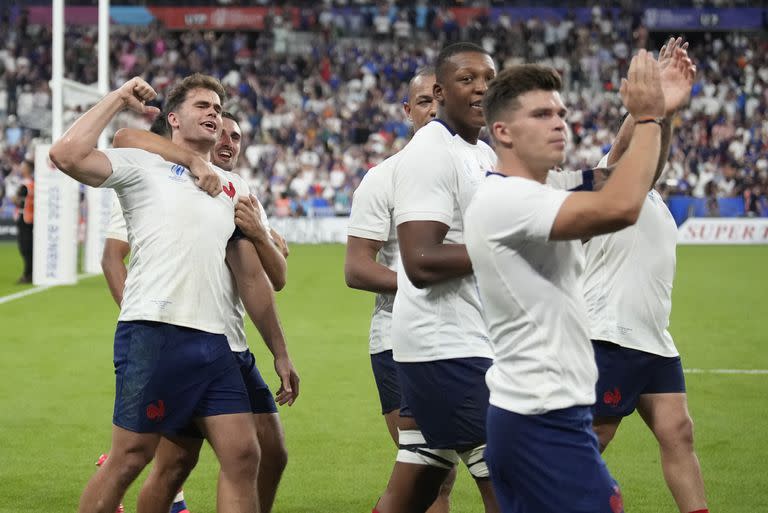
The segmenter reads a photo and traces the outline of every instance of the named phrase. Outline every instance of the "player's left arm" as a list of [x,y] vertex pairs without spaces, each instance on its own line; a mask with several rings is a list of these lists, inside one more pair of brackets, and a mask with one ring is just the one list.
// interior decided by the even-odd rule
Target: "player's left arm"
[[[654,177],[653,184],[657,181],[664,169],[669,157],[672,134],[672,121],[675,114],[688,104],[696,72],[696,67],[692,62],[687,53],[688,44],[680,37],[671,39],[660,49],[658,61],[660,68],[660,77],[664,94],[665,114],[662,120],[661,141],[661,150]],[[614,143],[608,155],[607,163],[609,167],[615,165],[624,154],[634,133],[635,121],[631,115],[627,115],[621,127]],[[595,183],[595,190],[601,188],[604,182],[596,178]]]
[[231,239],[227,246],[227,263],[235,279],[238,291],[247,313],[258,330],[274,359],[274,367],[281,381],[281,385],[276,395],[277,402],[281,405],[285,404],[292,405],[299,394],[299,377],[289,356],[284,333],[277,314],[274,293],[270,282],[254,245],[247,239]]
[[253,195],[246,197],[240,196],[235,208],[235,223],[255,247],[264,269],[275,290],[279,291],[284,288],[287,278],[287,265],[286,260],[279,248],[273,242],[269,230],[262,220],[261,207]]

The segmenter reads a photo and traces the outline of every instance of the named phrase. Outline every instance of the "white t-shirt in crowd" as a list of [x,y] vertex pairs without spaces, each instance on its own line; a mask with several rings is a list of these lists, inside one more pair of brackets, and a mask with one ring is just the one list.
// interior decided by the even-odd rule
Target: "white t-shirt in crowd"
[[[441,121],[435,120],[420,129],[402,151],[394,171],[395,221],[397,225],[412,221],[437,221],[450,227],[444,239],[444,244],[464,244],[464,212],[486,172],[495,168],[496,157],[492,149],[482,141],[471,144],[449,130]],[[393,358],[401,362],[416,362],[468,357],[492,357],[474,276],[470,275],[448,280],[419,289],[411,283],[404,271],[398,274],[398,290],[393,307],[392,336]]]
[[[348,235],[382,242],[384,243],[376,258],[379,263],[396,272],[398,271],[400,259],[396,228],[393,218],[394,201],[393,170],[400,156],[398,152],[367,172],[354,194],[348,228]],[[371,321],[369,340],[369,353],[375,354],[392,349],[391,333],[392,313],[395,294],[376,293],[374,310]]]
[[224,333],[226,314],[226,284],[231,278],[225,263],[226,244],[234,232],[234,207],[239,197],[248,195],[248,187],[238,176],[213,167],[221,177],[224,192],[212,198],[196,186],[188,170],[157,155],[138,149],[112,149],[103,151],[112,163],[113,172],[101,186],[116,190],[126,220],[128,240],[132,253],[119,320],[148,320],[188,327],[214,333]]
[[579,405],[594,404],[597,369],[586,323],[586,307],[582,290],[583,253],[580,241],[549,241],[549,235],[559,209],[570,193],[524,178],[491,174],[480,187],[466,213],[466,244],[473,266],[495,355],[494,363],[486,375],[492,405],[520,414],[532,415]]

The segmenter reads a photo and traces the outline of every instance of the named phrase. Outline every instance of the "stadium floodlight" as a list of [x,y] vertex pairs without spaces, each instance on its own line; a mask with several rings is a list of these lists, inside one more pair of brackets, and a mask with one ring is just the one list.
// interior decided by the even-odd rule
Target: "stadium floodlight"
[[[37,285],[71,284],[77,282],[77,254],[79,217],[78,210],[80,185],[69,177],[55,170],[47,157],[49,145],[38,145],[35,163],[36,200],[33,265],[33,282]],[[109,0],[99,0],[98,11],[98,82],[96,87],[80,83],[64,78],[64,45],[65,23],[64,0],[52,0],[52,76],[51,80],[52,110],[51,136],[54,141],[64,133],[64,117],[65,109],[78,106],[87,108],[94,104],[109,91]],[[110,208],[113,200],[113,191],[85,187],[86,213],[85,248],[83,266],[86,273],[101,273],[100,259],[108,225]],[[102,134],[99,140],[99,148],[107,147],[106,136]]]

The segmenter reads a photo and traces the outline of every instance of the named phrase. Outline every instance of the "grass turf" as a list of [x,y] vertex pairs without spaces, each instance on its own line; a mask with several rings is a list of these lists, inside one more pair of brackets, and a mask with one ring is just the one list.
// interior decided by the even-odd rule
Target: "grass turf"
[[[114,381],[111,359],[111,341],[117,312],[102,277],[91,277],[74,286],[53,288],[0,306],[0,513],[38,513],[42,511],[74,511],[99,453],[108,450]],[[289,261],[289,285],[277,298],[291,353],[302,379],[300,400],[292,407],[281,409],[290,457],[274,511],[289,513],[339,513],[369,511],[386,484],[395,452],[380,415],[367,352],[367,331],[373,296],[345,288],[342,269],[343,245],[294,246]],[[768,369],[764,315],[768,308],[764,285],[768,247],[680,247],[671,328],[687,368]],[[696,441],[712,512],[768,511],[768,494],[765,490],[765,455],[768,448],[768,375],[718,374],[687,374],[690,407],[696,424]],[[675,512],[674,504],[663,480],[656,446],[651,434],[635,414],[624,422],[606,455],[609,468],[622,485],[627,511],[634,513]],[[214,512],[217,464],[207,447],[184,489],[193,513]],[[0,297],[24,289],[13,284],[21,262],[14,244],[0,244]],[[472,480],[461,470],[453,496],[453,512],[482,511]],[[272,387],[277,382],[267,353],[252,327],[247,330],[262,372]],[[138,481],[124,498],[128,512],[134,512]]]

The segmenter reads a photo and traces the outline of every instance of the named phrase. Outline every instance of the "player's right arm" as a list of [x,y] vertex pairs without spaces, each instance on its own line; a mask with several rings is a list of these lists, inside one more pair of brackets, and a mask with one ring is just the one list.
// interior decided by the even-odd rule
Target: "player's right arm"
[[394,186],[395,208],[395,219],[403,269],[414,287],[422,288],[448,280],[465,276],[472,273],[472,265],[464,244],[448,243],[444,242],[454,215],[456,187],[456,176],[451,172],[456,164],[448,148],[440,148],[436,152],[435,141],[431,141],[421,132],[411,141],[395,171]]
[[121,307],[127,274],[125,259],[131,250],[128,241],[126,221],[119,201],[115,198],[112,205],[107,233],[101,261],[101,266],[111,294],[117,305]]
[[50,158],[61,171],[84,184],[96,187],[101,185],[112,173],[112,166],[108,158],[96,148],[98,137],[115,115],[126,108],[142,114],[159,113],[159,108],[147,107],[144,103],[153,99],[157,96],[152,87],[139,77],[135,77],[107,95],[81,117],[53,144],[49,152]]
[[[566,198],[559,210],[550,232],[550,240],[584,239],[622,229],[636,222],[657,167],[661,143],[661,128],[659,124],[652,122],[636,124],[629,147],[602,189],[596,192],[573,192]],[[631,61],[628,78],[622,82],[621,93],[625,106],[635,120],[658,119],[664,117],[664,94],[661,87],[658,64],[646,50],[642,50]]]
[[385,242],[360,237],[348,236],[344,270],[347,287],[378,293],[397,293],[397,273],[377,262],[376,258]]
[[137,148],[159,155],[169,162],[174,162],[188,168],[190,173],[194,178],[197,186],[213,197],[217,196],[222,190],[221,181],[218,175],[211,169],[209,162],[175,144],[168,139],[157,134],[148,131],[130,128],[121,128],[116,133],[113,140],[113,146],[117,148]]
[[101,261],[101,266],[111,294],[119,308],[122,302],[124,289],[127,276],[127,269],[125,265],[125,258],[129,254],[130,250],[129,244],[125,241],[111,238],[106,238]]
[[448,225],[435,221],[411,221],[398,225],[397,230],[403,268],[412,284],[418,288],[424,288],[433,284],[468,275],[472,273],[472,267],[465,244],[448,244],[443,242],[449,229]]
[[390,235],[391,227],[392,179],[390,161],[384,163],[368,171],[354,194],[348,228],[347,244],[344,268],[345,280],[348,287],[378,293],[395,293],[397,289],[397,273],[377,261],[377,256]]

